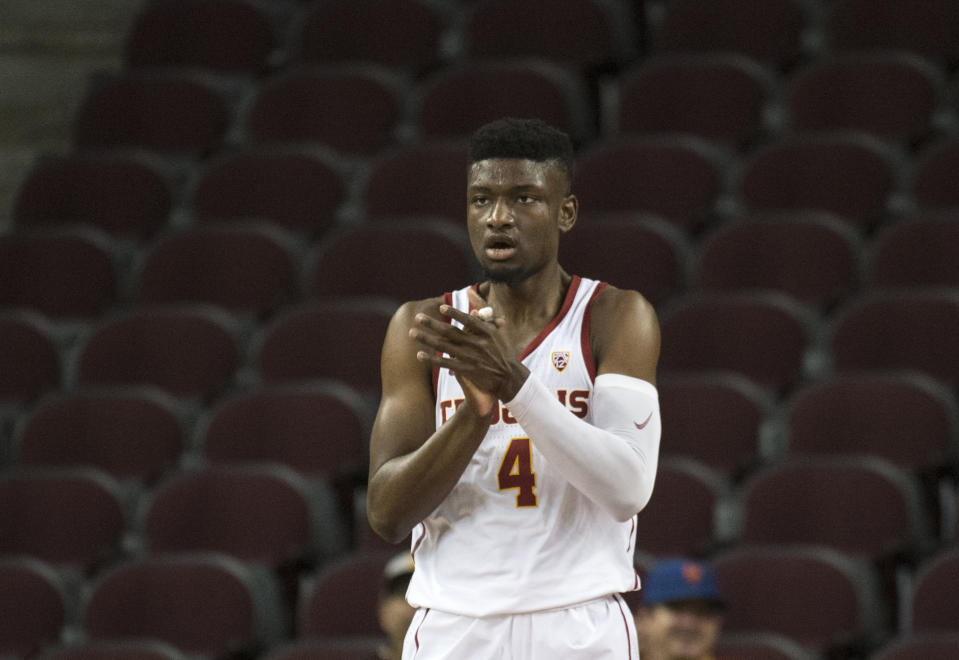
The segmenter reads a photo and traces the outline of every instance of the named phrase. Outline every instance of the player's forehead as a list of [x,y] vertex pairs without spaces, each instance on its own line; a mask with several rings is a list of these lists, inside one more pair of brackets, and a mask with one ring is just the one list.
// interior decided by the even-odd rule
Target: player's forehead
[[527,159],[495,158],[482,160],[472,163],[468,172],[468,187],[472,189],[478,188],[489,189],[507,189],[528,187],[545,189],[554,186],[563,186],[563,171],[554,161],[538,161]]

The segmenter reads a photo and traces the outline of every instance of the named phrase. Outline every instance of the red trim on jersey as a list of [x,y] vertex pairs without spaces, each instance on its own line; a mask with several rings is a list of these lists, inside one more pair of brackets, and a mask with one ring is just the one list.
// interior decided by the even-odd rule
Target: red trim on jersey
[[[435,401],[438,391],[439,366],[433,366],[432,371],[432,378],[434,401]],[[452,308],[453,302],[453,296],[452,292],[447,292],[443,294],[444,303]],[[452,323],[452,318],[447,316],[447,322]],[[437,356],[441,356],[443,354],[439,351],[435,351]]]
[[428,608],[424,610],[423,617],[418,626],[414,634],[414,640],[417,653],[420,647],[419,636],[419,632],[425,622],[426,617],[429,615],[430,609]]
[[[474,308],[471,301],[470,302],[469,297],[467,297],[468,303],[468,308],[467,313],[472,312]],[[471,287],[479,296],[479,283],[475,283]]]
[[595,288],[585,308],[581,328],[581,348],[583,357],[591,382],[595,380],[596,374],[595,361],[591,350],[590,333],[590,324],[592,305],[597,295],[609,285],[605,282],[599,282]]
[[415,561],[415,554],[424,538],[425,538],[426,532],[424,523],[420,522],[414,527],[414,531],[418,528],[422,528],[422,534],[414,541],[411,553],[414,557],[414,563]]
[[628,610],[624,608],[624,602],[621,597],[617,596],[615,599],[618,605],[623,621],[627,643],[628,654],[627,657],[632,660],[633,656],[630,631],[628,623],[627,616],[631,617],[633,613],[629,612],[627,615]]
[[519,356],[517,360],[521,361],[537,348],[547,337],[561,322],[571,307],[577,291],[581,282],[581,278],[577,275],[573,275],[564,300],[560,310],[552,320],[526,348]]

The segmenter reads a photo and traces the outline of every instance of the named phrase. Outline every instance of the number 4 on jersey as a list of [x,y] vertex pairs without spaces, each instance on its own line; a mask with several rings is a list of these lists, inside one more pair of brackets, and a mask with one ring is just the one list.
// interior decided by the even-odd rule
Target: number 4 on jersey
[[531,447],[530,439],[526,437],[521,437],[512,439],[503,457],[498,473],[498,486],[500,490],[517,489],[516,502],[516,507],[533,507],[537,505],[537,499],[534,489],[536,485],[536,475],[532,470]]

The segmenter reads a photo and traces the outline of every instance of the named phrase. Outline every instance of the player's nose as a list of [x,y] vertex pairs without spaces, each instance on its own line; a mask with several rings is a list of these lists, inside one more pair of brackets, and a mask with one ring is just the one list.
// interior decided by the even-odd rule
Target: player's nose
[[514,222],[513,214],[509,204],[504,199],[499,199],[491,206],[489,214],[487,217],[487,225],[494,228],[512,225]]

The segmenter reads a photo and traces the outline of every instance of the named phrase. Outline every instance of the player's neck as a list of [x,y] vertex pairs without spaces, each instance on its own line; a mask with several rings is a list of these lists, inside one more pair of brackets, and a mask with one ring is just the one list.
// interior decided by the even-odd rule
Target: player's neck
[[490,282],[485,297],[489,303],[515,325],[532,325],[537,326],[554,318],[562,305],[572,278],[558,264],[534,274],[521,282],[515,283]]

